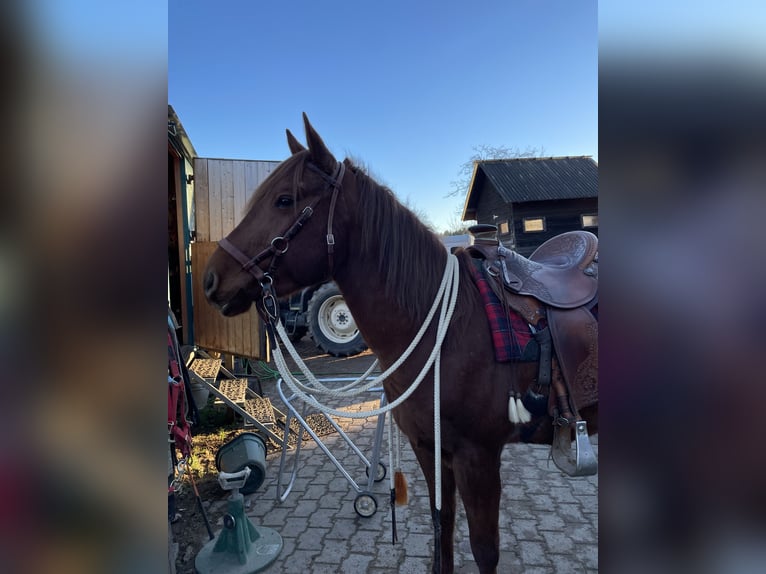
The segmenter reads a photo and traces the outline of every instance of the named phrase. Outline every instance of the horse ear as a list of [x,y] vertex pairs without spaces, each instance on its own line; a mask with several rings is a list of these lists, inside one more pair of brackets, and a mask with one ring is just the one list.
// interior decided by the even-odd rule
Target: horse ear
[[332,174],[336,167],[337,161],[328,149],[319,135],[310,123],[307,116],[304,111],[303,117],[307,141],[312,160],[321,170],[328,174]]
[[302,151],[306,149],[294,136],[289,129],[286,129],[286,132],[288,144],[290,150],[293,155]]

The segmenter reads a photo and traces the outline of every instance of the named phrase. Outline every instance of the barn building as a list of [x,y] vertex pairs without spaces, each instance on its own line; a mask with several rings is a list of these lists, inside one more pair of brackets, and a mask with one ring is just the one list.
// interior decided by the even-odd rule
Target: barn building
[[499,238],[503,244],[525,256],[530,255],[538,246],[551,237],[567,231],[583,229],[598,235],[598,166],[591,156],[555,157],[485,160],[474,162],[474,169],[462,213],[462,220],[497,225]]

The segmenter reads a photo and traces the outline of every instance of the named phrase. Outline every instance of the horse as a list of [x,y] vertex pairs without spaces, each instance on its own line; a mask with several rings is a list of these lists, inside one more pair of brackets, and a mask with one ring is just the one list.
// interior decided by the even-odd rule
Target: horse
[[[438,237],[398,201],[390,189],[376,182],[364,169],[348,158],[338,162],[304,114],[307,148],[286,130],[290,154],[255,191],[245,208],[243,219],[214,251],[203,274],[203,287],[207,300],[226,317],[246,312],[254,302],[265,319],[276,319],[275,299],[331,279],[337,284],[364,338],[385,369],[401,356],[429,313],[450,256]],[[480,573],[495,573],[499,557],[500,462],[503,445],[512,442],[551,444],[555,436],[549,413],[533,414],[527,423],[509,421],[509,397],[532,388],[538,374],[537,363],[496,362],[493,350],[492,336],[481,295],[471,275],[471,257],[466,250],[458,250],[459,293],[441,350],[440,414],[441,428],[441,509],[436,508],[435,493],[434,368],[417,388],[393,413],[394,420],[409,440],[428,485],[435,536],[433,573],[454,572],[453,545],[457,491],[461,497],[467,518],[472,552]],[[404,393],[423,366],[435,343],[437,326],[431,325],[414,351],[383,385],[389,403]],[[591,434],[597,431],[597,403],[579,411]]]

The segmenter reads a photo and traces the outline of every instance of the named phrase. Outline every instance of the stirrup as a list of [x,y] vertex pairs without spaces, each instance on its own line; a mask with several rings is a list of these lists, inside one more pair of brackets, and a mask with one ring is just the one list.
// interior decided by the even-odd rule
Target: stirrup
[[570,476],[589,476],[597,473],[598,463],[588,436],[586,421],[576,421],[574,425],[575,435],[575,453],[572,453],[571,444],[570,423],[554,424],[554,436],[551,448],[551,455],[556,466]]

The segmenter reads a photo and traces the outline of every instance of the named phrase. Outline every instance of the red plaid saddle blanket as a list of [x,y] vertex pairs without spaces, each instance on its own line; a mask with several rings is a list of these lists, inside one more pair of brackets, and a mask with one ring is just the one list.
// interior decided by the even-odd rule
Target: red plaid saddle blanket
[[[473,259],[470,268],[472,277],[480,292],[491,331],[496,361],[501,362],[528,360],[537,360],[536,345],[530,327],[520,314],[512,309],[506,310],[488,283],[481,260]],[[533,347],[527,350],[527,348],[531,341]],[[534,348],[536,352],[530,352]]]

